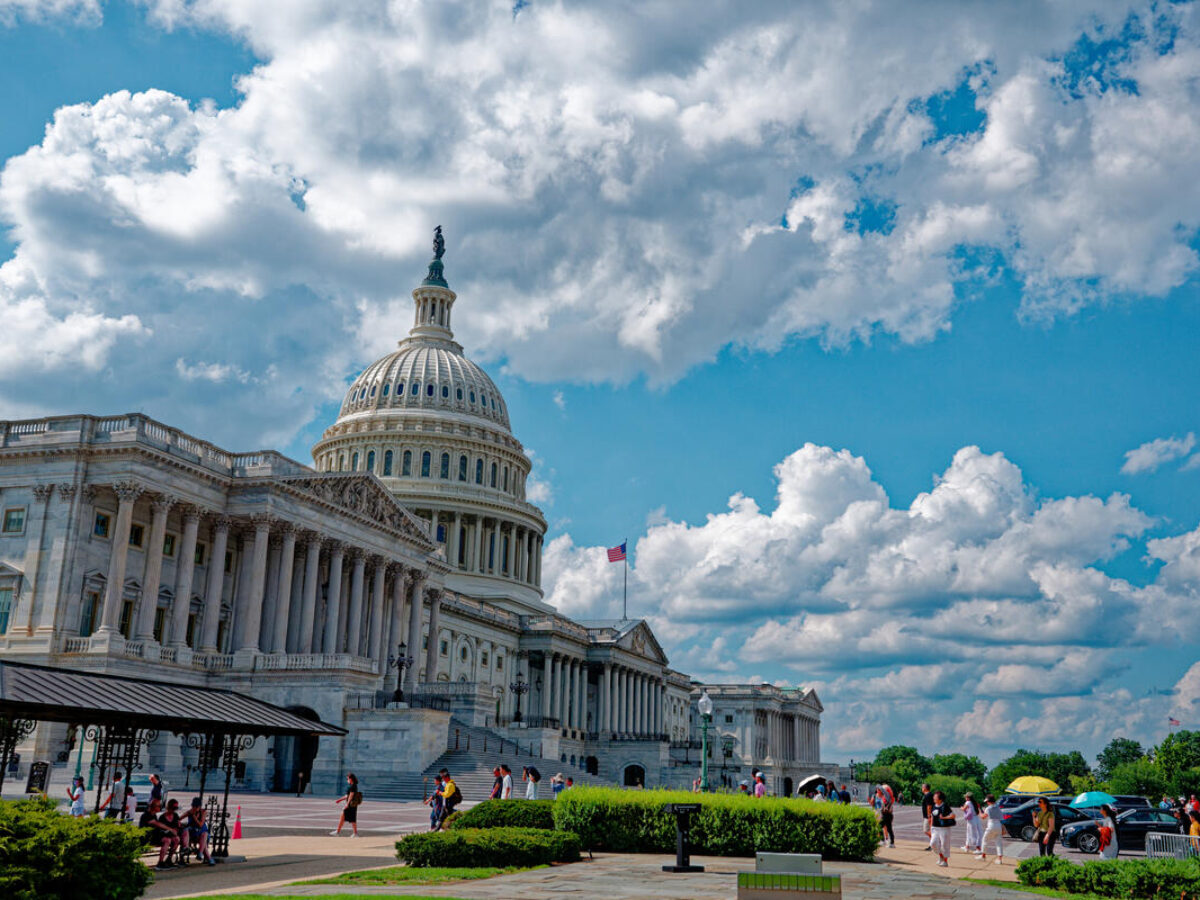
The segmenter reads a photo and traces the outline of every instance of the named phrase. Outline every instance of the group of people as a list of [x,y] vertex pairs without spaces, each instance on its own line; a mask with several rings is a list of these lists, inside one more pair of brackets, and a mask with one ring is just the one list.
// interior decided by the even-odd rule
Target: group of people
[[[148,844],[159,848],[158,869],[167,869],[185,865],[187,854],[178,851],[192,849],[204,864],[215,865],[208,848],[209,826],[201,797],[194,797],[189,808],[181,814],[178,800],[165,798],[162,782],[157,774],[150,774],[150,795],[144,811],[138,817],[136,792],[128,783],[122,771],[116,770],[107,794],[98,807],[104,818],[130,823],[135,821],[145,834]],[[83,777],[75,776],[67,789],[70,815],[78,817],[86,816]]]
[[1164,796],[1159,804],[1159,808],[1172,813],[1179,822],[1182,828],[1190,837],[1200,839],[1200,801],[1195,794],[1191,794],[1187,800],[1182,796],[1175,798]]
[[[993,794],[986,794],[982,807],[971,792],[964,794],[964,802],[959,809],[965,828],[963,851],[974,854],[975,859],[986,860],[988,848],[993,846],[996,864],[1003,862],[1003,829],[1001,823],[1001,813]],[[941,790],[931,791],[929,784],[922,784],[922,814],[929,843],[927,850],[938,853],[938,866],[947,867],[949,863],[951,828],[957,825],[957,814]],[[886,820],[881,815],[881,823],[884,827],[884,840],[894,847],[894,833],[892,829],[892,809],[895,801],[890,787],[883,785],[877,792],[878,797],[882,791],[888,800]],[[1052,853],[1053,838],[1043,851]],[[1051,808],[1051,832],[1057,834],[1053,824],[1053,811]],[[1035,815],[1035,825],[1039,827],[1045,823],[1039,823]],[[1043,797],[1043,806],[1048,806]]]

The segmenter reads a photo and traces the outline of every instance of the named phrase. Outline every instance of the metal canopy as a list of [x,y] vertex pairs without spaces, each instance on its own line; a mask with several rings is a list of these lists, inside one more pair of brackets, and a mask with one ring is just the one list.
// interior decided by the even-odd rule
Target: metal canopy
[[226,733],[261,736],[290,735],[345,736],[347,731],[334,725],[301,717],[271,704],[233,691],[177,685],[146,679],[83,672],[4,661],[0,663],[0,718],[78,723],[134,725],[179,733]]

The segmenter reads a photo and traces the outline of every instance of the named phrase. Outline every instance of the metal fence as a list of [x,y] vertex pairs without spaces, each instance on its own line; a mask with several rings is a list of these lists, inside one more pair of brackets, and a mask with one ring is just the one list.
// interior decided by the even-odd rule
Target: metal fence
[[1146,834],[1146,855],[1150,858],[1165,858],[1184,859],[1200,856],[1200,838],[1170,833],[1153,833]]

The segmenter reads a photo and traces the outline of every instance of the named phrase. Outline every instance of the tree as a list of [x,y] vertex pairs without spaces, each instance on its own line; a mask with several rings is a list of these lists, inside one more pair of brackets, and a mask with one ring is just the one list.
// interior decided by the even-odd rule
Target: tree
[[1183,730],[1168,735],[1156,749],[1155,760],[1168,780],[1173,780],[1185,769],[1200,767],[1200,732]]
[[970,792],[975,800],[982,806],[983,796],[983,791],[979,784],[972,779],[966,779],[958,776],[936,773],[929,776],[928,780],[933,791],[941,790],[945,795],[946,801],[952,805],[957,806],[962,804],[966,793]]
[[1154,799],[1163,796],[1168,786],[1168,781],[1158,764],[1144,758],[1130,762],[1122,763],[1114,768],[1108,780],[1108,786],[1111,793],[1144,796]]
[[1096,775],[1102,782],[1109,779],[1114,769],[1121,764],[1134,762],[1142,758],[1145,754],[1140,743],[1134,740],[1122,737],[1118,737],[1111,740],[1098,756],[1097,761]]
[[916,748],[903,745],[893,745],[881,749],[877,755],[875,762],[882,765],[894,766],[902,760],[907,761],[913,769],[919,773],[917,777],[924,777],[932,771],[930,760],[919,753]]
[[955,776],[982,784],[986,771],[986,766],[977,756],[967,756],[961,753],[935,754],[931,761],[932,773]]
[[1050,753],[1020,749],[1012,756],[1006,759],[993,768],[987,780],[993,792],[999,794],[1017,777],[1031,775],[1048,778],[1058,784],[1061,790],[1069,790],[1071,775],[1080,776],[1090,774],[1090,768],[1081,753],[1077,751],[1066,753]]

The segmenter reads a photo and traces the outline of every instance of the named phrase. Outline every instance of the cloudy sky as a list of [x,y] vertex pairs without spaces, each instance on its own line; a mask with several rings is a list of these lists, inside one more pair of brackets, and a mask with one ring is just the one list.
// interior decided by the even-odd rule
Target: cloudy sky
[[1095,751],[1114,734],[1160,740],[1171,715],[1200,728],[1200,664],[1194,668],[1200,586],[1199,374],[1200,7],[1190,2],[777,2],[496,3],[306,0],[0,0],[0,417],[140,410],[237,450],[273,445],[303,460],[355,374],[405,335],[434,224],[445,226],[459,340],[495,375],[535,464],[534,490],[552,525],[545,569],[547,594],[567,615],[600,617],[620,610],[620,566],[605,563],[604,546],[630,540],[630,612],[650,618],[677,667],[705,678],[815,685],[826,704],[825,757],[843,760],[898,741],[998,758],[1016,745]]

